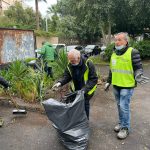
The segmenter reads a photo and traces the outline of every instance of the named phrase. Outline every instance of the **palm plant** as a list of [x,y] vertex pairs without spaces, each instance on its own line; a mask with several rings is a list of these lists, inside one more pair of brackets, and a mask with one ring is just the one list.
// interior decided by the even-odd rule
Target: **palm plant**
[[35,80],[34,78],[35,74],[33,74],[33,71],[25,65],[26,64],[22,62],[17,60],[18,61],[16,61],[10,65],[8,72],[10,77],[9,76],[11,84],[11,86],[14,93],[15,91],[15,95],[16,93],[17,95],[25,100],[32,102],[36,99],[37,93],[36,87]]
[[56,62],[61,69],[62,71],[66,69],[68,62],[67,54],[65,50],[61,50],[58,54],[58,60],[57,58]]
[[9,69],[11,76],[12,74],[13,80],[17,81],[18,80],[22,80],[27,73],[28,73],[28,69],[26,65],[20,61],[16,60],[18,61],[16,61],[10,65],[10,68]]
[[[59,65],[55,63],[54,64],[53,69],[54,67],[54,78],[52,79],[48,77],[44,70],[44,65],[42,59],[39,63],[39,65],[40,69],[36,69],[36,70],[31,67],[27,66],[25,62],[17,61],[13,62],[9,67],[9,68],[5,70],[1,70],[0,75],[10,82],[10,92],[14,94],[15,94],[15,96],[19,97],[28,102],[34,102],[38,100],[41,102],[44,99],[47,92],[52,86],[55,79],[57,80],[62,74],[63,68],[65,68],[65,64],[67,65],[66,59],[64,58],[67,58],[64,52],[59,55],[60,56],[59,61],[58,59]],[[0,96],[5,96],[5,92],[4,92],[3,88],[0,87]],[[64,57],[62,56],[65,55]],[[59,66],[60,64],[60,68]]]

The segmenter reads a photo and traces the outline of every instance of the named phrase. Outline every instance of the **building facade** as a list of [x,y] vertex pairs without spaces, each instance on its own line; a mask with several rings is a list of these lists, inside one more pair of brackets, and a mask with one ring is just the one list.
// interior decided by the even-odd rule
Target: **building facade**
[[15,2],[19,2],[23,4],[23,1],[21,0],[0,0],[0,15],[3,15],[3,12],[9,8],[9,6],[14,5]]

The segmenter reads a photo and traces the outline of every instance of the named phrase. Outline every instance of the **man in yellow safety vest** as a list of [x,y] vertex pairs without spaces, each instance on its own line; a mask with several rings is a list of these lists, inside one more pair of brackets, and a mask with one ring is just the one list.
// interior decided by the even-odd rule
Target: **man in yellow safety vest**
[[110,64],[110,70],[106,85],[105,86],[105,87],[106,92],[109,88],[110,84],[114,85],[113,86],[113,90],[117,104],[118,108],[119,120],[118,124],[115,126],[114,131],[118,132],[117,137],[120,139],[124,139],[128,136],[130,129],[130,103],[131,97],[136,86],[137,82],[141,84],[147,83],[149,79],[149,78],[143,76],[143,70],[139,52],[135,49],[131,47],[128,46],[129,38],[127,33],[123,32],[119,33],[114,36],[115,40],[115,49],[111,57]]
[[87,59],[86,59],[83,57],[81,55],[79,51],[74,49],[68,52],[68,58],[69,62],[67,67],[64,73],[63,78],[56,83],[53,87],[53,88],[57,88],[66,84],[71,81],[73,82],[72,90],[76,91],[80,90],[84,91],[85,103],[85,111],[88,118],[89,119],[90,104],[89,102],[92,97],[93,96],[96,89],[98,78],[95,69],[94,65],[91,60]]

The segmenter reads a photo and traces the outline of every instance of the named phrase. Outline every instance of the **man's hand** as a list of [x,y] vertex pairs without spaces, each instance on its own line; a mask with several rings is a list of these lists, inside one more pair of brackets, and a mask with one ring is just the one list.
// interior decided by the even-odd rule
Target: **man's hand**
[[104,87],[104,90],[107,91],[109,90],[110,84],[111,83],[106,83]]
[[58,82],[57,83],[53,85],[52,89],[55,90],[62,85],[60,84],[62,83]]
[[142,75],[143,74],[138,74],[140,75],[135,76],[135,80],[140,84],[144,84],[149,82],[149,78]]

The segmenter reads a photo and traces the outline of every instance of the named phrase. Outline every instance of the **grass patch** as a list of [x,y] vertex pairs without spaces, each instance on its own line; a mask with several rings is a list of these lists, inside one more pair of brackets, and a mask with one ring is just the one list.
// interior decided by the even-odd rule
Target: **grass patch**
[[101,61],[100,55],[96,55],[98,56],[91,56],[90,58],[93,62],[95,65],[109,65],[109,62],[102,60]]

